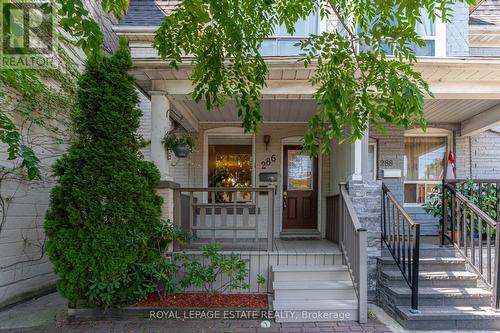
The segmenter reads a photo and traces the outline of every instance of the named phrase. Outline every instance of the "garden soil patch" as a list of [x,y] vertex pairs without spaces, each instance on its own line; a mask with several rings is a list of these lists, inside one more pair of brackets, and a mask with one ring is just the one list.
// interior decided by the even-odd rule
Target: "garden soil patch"
[[131,304],[135,307],[154,307],[177,308],[260,308],[267,308],[268,306],[267,295],[257,294],[225,294],[211,295],[203,293],[181,293],[165,296],[161,296],[156,293],[151,293],[147,299]]

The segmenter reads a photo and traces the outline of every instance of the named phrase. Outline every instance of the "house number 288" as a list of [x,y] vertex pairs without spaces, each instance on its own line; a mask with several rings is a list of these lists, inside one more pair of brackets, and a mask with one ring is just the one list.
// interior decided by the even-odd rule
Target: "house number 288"
[[277,158],[276,154],[274,154],[269,157],[266,158],[260,162],[261,166],[261,169],[265,170],[266,168],[270,166],[274,163],[276,162]]

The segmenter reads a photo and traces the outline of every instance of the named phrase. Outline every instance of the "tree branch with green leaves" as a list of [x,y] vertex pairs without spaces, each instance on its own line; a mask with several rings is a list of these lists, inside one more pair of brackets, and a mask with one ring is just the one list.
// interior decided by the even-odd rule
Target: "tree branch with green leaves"
[[[153,44],[161,57],[175,67],[187,61],[192,65],[191,79],[194,85],[193,100],[203,102],[209,110],[222,108],[230,99],[235,101],[245,131],[256,131],[263,118],[260,103],[268,72],[266,61],[261,54],[262,41],[274,34],[277,27],[284,24],[288,33],[294,34],[296,21],[318,13],[322,20],[333,19],[339,23],[336,30],[324,31],[301,42],[301,60],[305,67],[314,68],[314,75],[310,81],[317,89],[314,97],[318,105],[316,113],[311,117],[305,135],[304,147],[313,156],[328,152],[331,140],[336,137],[340,142],[361,139],[366,133],[369,123],[378,128],[388,123],[404,128],[425,127],[424,98],[432,95],[428,85],[413,65],[417,61],[413,48],[427,45],[415,29],[426,18],[447,21],[451,16],[454,3],[474,4],[475,0],[420,0],[185,0],[181,0],[175,10],[165,18],[155,35]],[[102,7],[119,14],[125,12],[128,0],[107,0]],[[84,31],[85,26],[72,23],[67,25]],[[83,0],[57,0],[62,3],[79,3]],[[81,32],[80,36],[86,37],[88,32]]]

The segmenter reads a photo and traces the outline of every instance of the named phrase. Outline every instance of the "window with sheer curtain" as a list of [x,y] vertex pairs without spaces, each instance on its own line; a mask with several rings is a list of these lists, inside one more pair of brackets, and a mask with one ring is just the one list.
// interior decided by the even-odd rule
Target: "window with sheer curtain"
[[405,203],[414,204],[422,204],[426,202],[429,194],[435,186],[439,185],[445,175],[446,167],[447,137],[439,137],[405,137],[404,175],[404,193]]

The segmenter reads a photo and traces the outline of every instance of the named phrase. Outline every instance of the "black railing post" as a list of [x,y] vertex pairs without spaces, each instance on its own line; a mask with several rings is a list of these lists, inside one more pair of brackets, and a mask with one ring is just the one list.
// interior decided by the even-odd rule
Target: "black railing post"
[[495,185],[496,191],[496,219],[495,219],[497,223],[500,222],[500,204],[499,200],[500,196],[500,191],[499,189],[500,183],[496,183]]
[[500,223],[497,223],[495,227],[496,234],[495,235],[495,254],[494,273],[494,279],[493,292],[494,290],[492,306],[495,310],[500,310],[500,250],[499,252],[500,246]]
[[382,210],[381,219],[381,248],[383,248],[384,241],[386,234],[386,213],[385,202],[386,198],[385,197],[386,194],[385,189],[383,184],[382,186],[381,205]]
[[453,244],[456,241],[455,236],[456,221],[455,214],[456,214],[455,207],[456,203],[455,196],[453,191],[450,191],[451,201],[450,199],[451,207],[451,230],[452,234],[451,235],[451,240]]
[[418,293],[419,271],[419,251],[420,245],[419,247],[420,235],[420,225],[415,223],[414,228],[415,228],[414,233],[413,255],[412,262],[412,269],[411,288],[412,292],[411,299],[411,313],[419,313],[418,306]]

